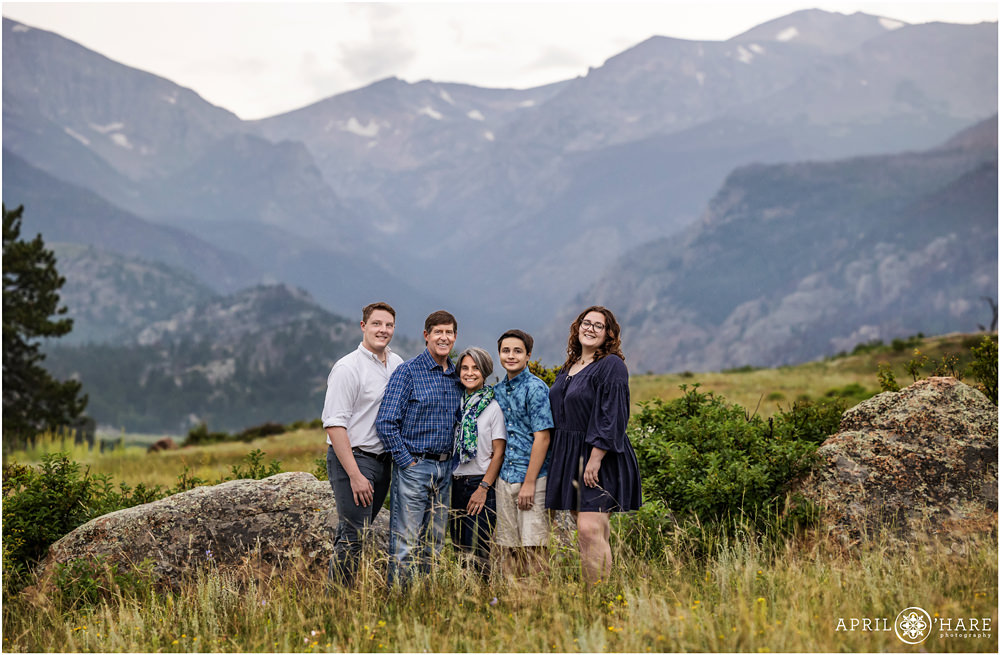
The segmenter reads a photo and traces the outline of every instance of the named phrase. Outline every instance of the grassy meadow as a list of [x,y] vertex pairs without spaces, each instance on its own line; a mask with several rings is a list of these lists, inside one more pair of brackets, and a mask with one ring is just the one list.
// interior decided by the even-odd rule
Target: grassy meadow
[[[179,589],[152,589],[138,569],[113,584],[100,581],[85,600],[76,588],[33,590],[3,598],[3,652],[652,652],[675,651],[804,652],[997,652],[997,534],[969,535],[958,543],[921,542],[902,551],[878,540],[843,548],[808,532],[782,537],[741,529],[726,534],[711,526],[659,527],[642,523],[631,543],[612,535],[616,567],[610,579],[590,588],[581,583],[574,544],[553,541],[548,571],[528,579],[496,578],[486,586],[468,574],[447,551],[434,575],[401,592],[384,589],[384,555],[365,565],[359,586],[352,591],[328,587],[325,581],[287,571],[279,576],[264,574],[250,562],[233,569],[205,568]],[[695,384],[766,416],[787,409],[797,398],[822,398],[832,390],[858,385],[869,395],[878,392],[877,362],[890,361],[901,387],[911,382],[903,369],[916,347],[934,359],[967,349],[963,334],[923,340],[919,346],[875,349],[805,365],[778,369],[632,377],[633,402],[679,397],[681,384]],[[255,448],[266,452],[264,463],[280,459],[282,470],[318,472],[316,460],[325,455],[323,430],[307,429],[243,443],[226,443],[147,454],[142,446],[123,447],[103,453],[50,438],[32,450],[4,456],[23,464],[37,463],[44,451],[66,451],[93,474],[107,474],[115,483],[173,486],[181,474],[215,482]],[[942,636],[938,629],[918,647],[904,644],[891,629],[898,612],[916,605],[938,619],[989,619],[991,628],[971,636]],[[889,630],[837,629],[854,619],[872,619]],[[647,543],[669,544],[648,555]]]

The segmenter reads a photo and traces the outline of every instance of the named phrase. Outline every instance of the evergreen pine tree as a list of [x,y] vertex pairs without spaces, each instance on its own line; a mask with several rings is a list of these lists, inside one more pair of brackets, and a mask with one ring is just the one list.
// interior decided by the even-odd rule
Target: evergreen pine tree
[[40,365],[45,356],[40,350],[40,339],[60,337],[72,330],[72,319],[58,317],[66,313],[66,307],[59,307],[59,289],[66,280],[57,272],[55,254],[47,249],[40,234],[30,241],[20,239],[23,206],[9,212],[3,204],[2,268],[3,272],[3,380],[3,441],[6,446],[23,442],[44,430],[69,426],[82,413],[87,401],[86,396],[80,396],[81,384],[76,381],[58,382]]

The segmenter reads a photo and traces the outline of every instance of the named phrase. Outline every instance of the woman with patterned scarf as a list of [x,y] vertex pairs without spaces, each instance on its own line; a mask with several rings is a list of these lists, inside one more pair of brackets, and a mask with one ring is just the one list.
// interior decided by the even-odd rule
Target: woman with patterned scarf
[[452,541],[464,563],[471,561],[477,572],[486,579],[490,576],[489,558],[496,518],[496,497],[494,485],[502,465],[507,436],[503,414],[494,397],[494,389],[485,384],[486,378],[492,374],[493,364],[490,354],[482,348],[469,347],[458,356],[458,367],[460,380],[465,389],[455,434],[456,452],[456,468],[453,475],[450,527]]

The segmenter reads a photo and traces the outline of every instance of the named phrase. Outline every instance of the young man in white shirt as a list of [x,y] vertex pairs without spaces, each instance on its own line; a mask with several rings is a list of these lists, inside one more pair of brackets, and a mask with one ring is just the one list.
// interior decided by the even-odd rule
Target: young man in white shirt
[[365,306],[360,326],[363,338],[357,349],[336,362],[329,376],[322,418],[327,437],[327,473],[335,498],[339,520],[330,567],[330,576],[344,585],[353,584],[366,531],[373,522],[382,506],[390,486],[392,458],[376,434],[375,421],[390,376],[403,359],[388,348],[394,334],[395,310],[386,303],[379,302]]

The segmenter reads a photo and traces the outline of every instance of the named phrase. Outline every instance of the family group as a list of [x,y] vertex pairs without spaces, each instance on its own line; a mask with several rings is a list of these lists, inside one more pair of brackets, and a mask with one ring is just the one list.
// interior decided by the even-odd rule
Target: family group
[[528,369],[534,343],[530,334],[516,328],[502,333],[497,342],[497,357],[506,374],[493,385],[487,383],[495,368],[489,351],[478,347],[466,347],[453,362],[450,356],[458,336],[457,319],[446,311],[434,311],[424,322],[425,351],[405,362],[390,347],[397,319],[393,307],[379,301],[363,308],[359,348],[337,361],[329,376],[322,418],[327,437],[327,469],[339,516],[330,576],[348,586],[354,583],[366,534],[389,494],[389,583],[405,585],[417,571],[426,573],[444,545],[447,530],[455,550],[485,578],[491,574],[491,550],[495,541],[506,571],[523,576],[543,569],[554,510],[569,510],[575,520],[583,575],[588,582],[606,579],[611,567],[610,512],[638,510],[642,499],[637,458],[626,433],[630,399],[619,325],[611,311],[598,305],[584,310],[570,327],[566,360],[551,388]]

